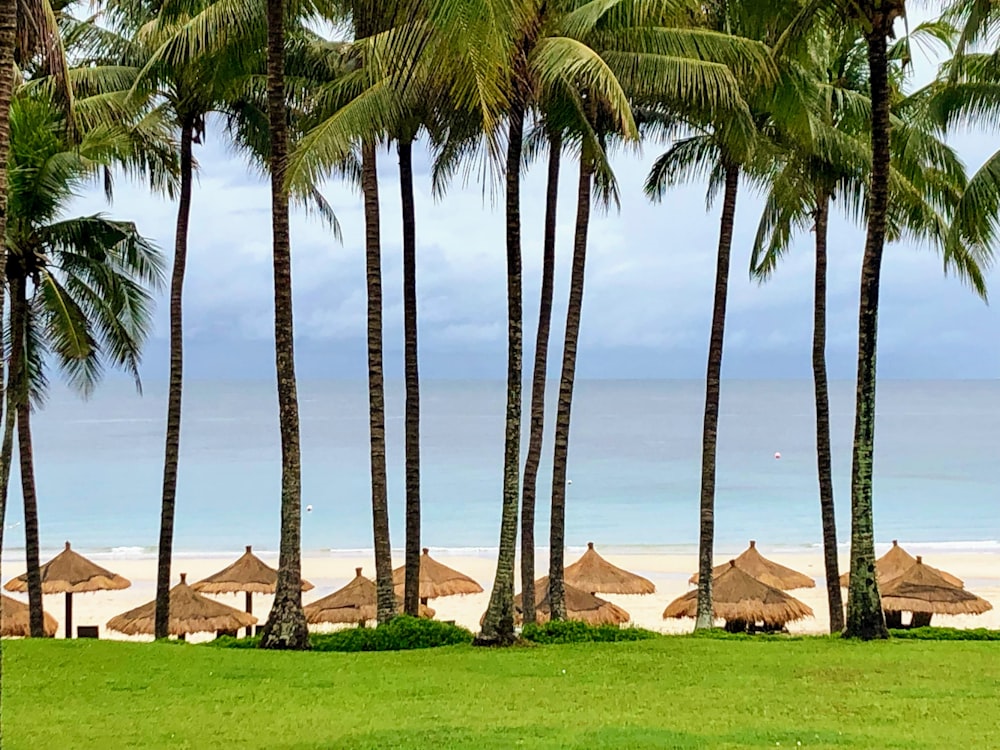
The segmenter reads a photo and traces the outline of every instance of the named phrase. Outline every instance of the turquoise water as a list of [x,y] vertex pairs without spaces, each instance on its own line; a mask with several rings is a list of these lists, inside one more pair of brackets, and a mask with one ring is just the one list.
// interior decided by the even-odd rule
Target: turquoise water
[[[578,383],[570,450],[567,532],[573,547],[594,539],[603,545],[692,549],[697,539],[703,385],[693,381],[586,381]],[[895,382],[879,384],[875,491],[877,536],[961,548],[1000,549],[1000,463],[997,459],[1000,382]],[[88,403],[64,391],[55,392],[33,423],[43,548],[55,550],[68,538],[80,549],[148,554],[157,542],[166,386],[150,383],[140,399],[126,382],[105,383]],[[176,533],[178,552],[230,552],[250,543],[262,550],[277,549],[280,475],[276,397],[269,382],[192,382],[186,387]],[[720,548],[738,549],[751,537],[779,546],[810,547],[821,541],[815,471],[812,387],[808,380],[723,383],[718,464],[717,537]],[[502,471],[504,394],[503,383],[435,381],[424,384],[422,429],[423,537],[429,546],[488,550],[497,545]],[[364,382],[304,382],[300,384],[304,501],[314,508],[303,520],[303,547],[309,551],[371,548],[367,396]],[[841,540],[848,539],[849,468],[853,421],[853,383],[832,384],[834,465]],[[393,547],[403,545],[402,384],[391,383],[387,395],[388,458]],[[13,477],[5,545],[12,554],[23,545],[18,477]],[[538,542],[547,540],[547,507],[551,477],[547,461],[540,478]],[[551,460],[551,424],[547,429],[546,459]]]

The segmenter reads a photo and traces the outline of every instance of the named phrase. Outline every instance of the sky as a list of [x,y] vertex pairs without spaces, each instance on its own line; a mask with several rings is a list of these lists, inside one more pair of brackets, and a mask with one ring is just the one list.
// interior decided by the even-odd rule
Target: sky
[[[664,144],[646,143],[641,152],[617,155],[614,165],[621,189],[621,209],[594,213],[591,225],[578,372],[584,378],[703,378],[711,314],[720,205],[706,211],[704,185],[695,184],[669,192],[661,204],[650,203],[641,192],[645,174]],[[193,198],[185,295],[186,377],[193,379],[274,378],[269,188],[226,143],[220,128],[213,128],[195,154],[199,167]],[[418,144],[415,155],[418,259],[419,337],[422,376],[434,378],[504,378],[506,363],[506,291],[503,207],[479,183],[455,184],[442,200],[431,197],[428,154]],[[941,259],[927,246],[888,245],[883,264],[879,341],[879,375],[891,378],[1000,378],[999,315],[954,276],[944,276]],[[322,188],[343,226],[341,243],[320,220],[296,210],[291,218],[297,369],[301,378],[363,378],[366,373],[364,230],[360,192],[332,181]],[[771,281],[763,286],[748,278],[749,255],[762,201],[744,185],[737,204],[723,370],[725,378],[801,378],[810,377],[813,273],[812,234],[801,235]],[[829,237],[828,362],[831,378],[855,377],[858,293],[864,231],[835,216]],[[401,230],[396,153],[384,149],[379,153],[386,376],[402,377],[402,329]],[[69,215],[100,212],[134,222],[170,256],[177,205],[122,180],[110,207],[97,187],[77,199]],[[545,163],[539,161],[525,175],[522,199],[526,373],[530,373],[540,285]],[[575,215],[576,167],[569,157],[563,159],[558,222],[556,291],[550,356],[552,373],[559,370]],[[167,305],[161,294],[155,332],[146,349],[143,372],[146,381],[167,377]],[[995,149],[995,136],[974,131],[957,135],[952,141],[971,171]],[[996,287],[1000,274],[993,270],[987,280]]]

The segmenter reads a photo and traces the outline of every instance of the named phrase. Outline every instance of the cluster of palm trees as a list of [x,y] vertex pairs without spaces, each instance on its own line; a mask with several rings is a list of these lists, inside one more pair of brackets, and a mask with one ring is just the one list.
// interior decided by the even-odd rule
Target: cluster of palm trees
[[[37,514],[31,465],[30,412],[44,394],[46,368],[55,363],[83,392],[94,386],[104,363],[136,370],[153,292],[164,280],[160,253],[130,225],[100,216],[62,220],[64,204],[87,179],[104,178],[123,168],[178,201],[178,215],[170,283],[170,362],[157,585],[156,634],[166,637],[183,385],[183,291],[196,147],[210,124],[221,122],[231,143],[271,178],[273,236],[275,355],[281,433],[281,537],[277,593],[261,642],[264,648],[309,648],[300,595],[301,480],[290,274],[289,201],[306,201],[339,233],[336,218],[316,187],[334,175],[361,187],[365,221],[373,536],[380,622],[396,615],[386,484],[378,147],[393,143],[398,153],[403,235],[405,370],[406,574],[403,610],[417,614],[420,543],[420,424],[413,148],[422,139],[433,156],[433,185],[438,196],[476,165],[504,192],[508,305],[508,373],[500,539],[494,586],[477,644],[504,645],[514,640],[515,555],[520,531],[523,617],[534,621],[535,516],[554,283],[556,212],[562,158],[578,162],[577,209],[553,448],[549,574],[552,617],[565,616],[563,571],[568,447],[592,204],[619,200],[610,154],[644,139],[668,144],[646,179],[648,197],[660,201],[676,184],[706,178],[710,200],[722,196],[713,314],[707,368],[700,513],[698,628],[711,626],[716,442],[728,279],[737,197],[746,186],[766,194],[750,272],[764,281],[802,229],[814,231],[816,249],[814,363],[819,484],[832,630],[867,639],[887,635],[874,570],[872,488],[878,296],[883,247],[902,237],[926,241],[940,252],[945,264],[985,297],[984,272],[998,228],[1000,152],[970,178],[944,138],[951,126],[977,120],[992,125],[1000,102],[1000,50],[987,48],[1000,19],[996,4],[958,0],[937,19],[894,37],[905,11],[902,0],[710,0],[119,0],[103,0],[86,20],[47,0],[0,1],[0,262],[7,328],[4,436],[0,454],[0,529],[15,435],[19,445],[33,629],[42,630]],[[846,624],[838,585],[825,358],[825,293],[829,215],[834,204],[868,228],[860,287],[857,401],[851,500],[851,576]],[[542,156],[548,160],[541,294],[532,375],[527,450],[522,477],[522,283],[521,180],[527,163]],[[934,42],[951,55],[932,84],[913,92],[906,88],[912,46]]]

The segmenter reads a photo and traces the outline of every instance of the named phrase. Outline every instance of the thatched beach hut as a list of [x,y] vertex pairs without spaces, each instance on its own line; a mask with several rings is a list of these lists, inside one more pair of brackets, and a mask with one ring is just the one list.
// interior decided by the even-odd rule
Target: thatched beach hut
[[[121,590],[129,587],[132,583],[123,577],[103,568],[71,549],[70,541],[66,541],[64,550],[40,567],[43,594],[65,594],[65,632],[67,638],[72,638],[72,596],[76,593],[86,593],[107,590]],[[9,591],[21,593],[27,592],[27,572],[7,582],[4,588]]]
[[[747,573],[733,559],[721,574],[714,578],[712,584],[713,616],[726,621],[726,629],[735,632],[760,629],[770,631],[783,629],[787,623],[811,617],[814,613],[810,607],[776,587],[767,584]],[[692,590],[670,603],[663,613],[663,618],[695,618],[697,611],[698,590]]]
[[578,561],[565,568],[564,573],[565,584],[596,595],[598,593],[628,595],[642,595],[655,593],[655,585],[648,579],[613,565],[596,552],[593,542],[588,542],[588,548]]
[[[602,625],[607,624],[618,625],[626,623],[632,618],[628,612],[614,604],[566,583],[564,589],[567,619],[582,621],[592,625]],[[538,622],[547,622],[550,617],[550,607],[548,585],[550,579],[546,576],[535,581],[536,617]],[[519,593],[514,600],[517,623],[522,622],[522,597]]]
[[[208,598],[193,590],[186,582],[186,573],[180,573],[180,582],[169,591],[169,633],[183,639],[188,633],[207,632],[234,632],[241,628],[251,626],[257,622],[257,617]],[[116,616],[107,622],[107,628],[129,635],[154,634],[155,600]]]
[[[429,599],[449,596],[482,593],[484,589],[472,578],[437,561],[430,557],[428,548],[423,548],[420,559],[419,590],[420,603],[426,605]],[[403,595],[405,584],[405,564],[393,570],[393,582],[397,595]]]
[[[252,614],[252,594],[274,594],[277,582],[277,571],[268,566],[253,553],[251,545],[247,545],[244,554],[226,568],[191,585],[192,589],[201,593],[214,595],[221,594],[245,593],[245,612]],[[310,582],[301,579],[301,590],[305,592],[314,588]]]
[[[362,568],[357,567],[355,578],[342,588],[303,607],[309,624],[362,624],[377,618],[377,588],[375,582],[362,575]],[[429,619],[434,617],[435,611],[425,605],[420,605],[420,616]],[[401,606],[401,600],[397,595],[397,607]]]
[[[748,548],[734,560],[735,565],[751,576],[772,587],[783,590],[791,590],[801,588],[815,588],[815,580],[803,574],[765,558],[756,547],[756,540],[750,540]],[[724,573],[731,566],[728,562],[713,568],[713,580]],[[699,576],[696,572],[688,581],[692,584],[697,584]]]
[[[889,551],[876,561],[876,575],[880,584],[885,584],[904,573],[915,565],[917,559],[905,551],[903,547],[899,545],[898,540],[893,540]],[[938,573],[946,581],[953,586],[960,588],[964,587],[964,582],[950,573],[925,565],[925,567]],[[850,570],[840,576],[840,585],[846,589],[849,585]]]
[[933,614],[959,615],[964,614],[982,614],[992,609],[991,603],[960,587],[953,585],[941,572],[922,563],[922,557],[917,556],[914,564],[905,572],[886,583],[881,594],[883,609],[890,627],[901,627],[901,612],[912,612],[911,626],[917,627],[929,625]]
[[[6,595],[0,594],[0,637],[30,637],[29,608],[27,604]],[[44,632],[46,637],[53,637],[57,631],[58,623],[49,613],[44,612]]]

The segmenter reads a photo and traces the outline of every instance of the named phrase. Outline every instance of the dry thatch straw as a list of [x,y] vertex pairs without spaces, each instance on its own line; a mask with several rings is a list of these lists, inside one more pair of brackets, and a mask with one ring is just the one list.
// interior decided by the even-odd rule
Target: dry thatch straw
[[[779,628],[790,622],[814,616],[811,608],[792,596],[755,578],[745,571],[734,560],[729,562],[726,570],[712,580],[713,614],[714,618],[751,623],[762,623],[769,628]],[[664,611],[663,619],[696,617],[698,590],[692,590],[670,603]]]
[[[900,546],[897,540],[893,540],[892,545],[888,552],[876,561],[876,573],[879,583],[885,584],[901,575],[915,565],[917,560]],[[952,574],[925,565],[925,567],[936,572],[946,581],[953,586],[960,588],[964,587],[964,582]],[[847,588],[849,583],[850,570],[841,575],[839,580],[842,587]]]
[[[29,608],[27,604],[8,596],[0,594],[0,636],[7,637],[30,637]],[[49,613],[44,612],[44,632],[46,637],[53,637],[57,631],[58,623]]]
[[[258,622],[256,617],[208,598],[194,591],[186,582],[186,574],[181,573],[180,582],[169,591],[169,634],[180,636],[190,633],[201,632],[235,631],[243,627],[248,627]],[[129,635],[154,634],[155,600],[116,616],[107,622],[107,628]]]
[[[419,598],[424,604],[429,599],[447,596],[482,593],[483,589],[478,583],[471,578],[435,560],[429,556],[429,550],[424,547],[420,561],[419,588]],[[405,580],[405,565],[393,570],[393,581],[397,594],[402,595],[404,590]]]
[[[124,589],[131,585],[130,581],[99,566],[72,550],[67,540],[64,550],[40,567],[43,594],[78,593]],[[27,592],[27,572],[7,582],[4,588],[9,591]]]
[[565,568],[564,575],[566,584],[590,593],[602,593],[626,595],[641,595],[655,593],[655,585],[647,579],[618,567],[608,562],[595,551],[593,542],[588,542],[588,548],[578,561]]
[[[631,618],[628,612],[614,604],[566,583],[564,589],[567,619],[582,621],[592,625],[614,624],[619,625],[628,622]],[[535,581],[536,617],[538,622],[546,622],[550,617],[550,607],[548,586],[549,580],[547,576]],[[522,599],[520,593],[514,600],[517,622],[522,622]]]
[[[277,578],[277,571],[267,565],[252,553],[252,547],[247,545],[244,554],[226,568],[191,585],[192,589],[202,593],[213,594],[245,593],[256,594],[273,594],[276,588]],[[315,587],[303,578],[301,582],[301,591],[308,591]]]
[[[364,623],[377,618],[377,589],[375,583],[362,575],[362,567],[356,569],[356,577],[345,586],[333,593],[309,604],[304,607],[307,622],[311,624],[329,623],[333,624],[354,623]],[[420,616],[427,619],[433,619],[435,611],[425,605],[420,605]],[[401,608],[401,599],[397,595],[397,606]]]
[[[774,562],[762,556],[756,547],[756,541],[750,540],[748,549],[735,559],[736,566],[755,578],[772,587],[783,590],[790,590],[800,588],[812,588],[816,585],[813,579],[803,574]],[[727,570],[729,563],[725,563],[713,568],[713,580]],[[697,584],[699,576],[696,572],[688,581],[692,584]]]
[[928,614],[947,614],[951,615],[966,614],[982,614],[992,609],[990,602],[950,583],[940,572],[922,563],[922,559],[919,555],[912,566],[901,575],[886,583],[882,595],[882,606],[886,612],[906,612]]

